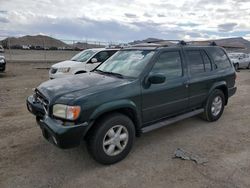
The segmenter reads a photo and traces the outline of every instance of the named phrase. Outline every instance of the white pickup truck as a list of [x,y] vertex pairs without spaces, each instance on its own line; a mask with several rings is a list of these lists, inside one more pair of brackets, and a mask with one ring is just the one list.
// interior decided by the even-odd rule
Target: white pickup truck
[[250,55],[245,53],[229,53],[229,55],[228,53],[229,57],[235,68],[237,71],[240,68],[245,68],[249,69],[250,67]]

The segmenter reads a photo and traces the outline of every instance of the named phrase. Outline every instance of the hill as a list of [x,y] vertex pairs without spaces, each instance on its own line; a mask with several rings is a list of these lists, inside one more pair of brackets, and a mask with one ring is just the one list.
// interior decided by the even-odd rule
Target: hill
[[[214,42],[219,46],[221,46],[225,48],[229,51],[240,51],[250,53],[250,41],[247,40],[242,37],[236,37],[234,38],[217,39],[213,40],[197,41],[191,41],[192,44],[202,45],[206,45],[212,42]],[[152,42],[155,43],[166,44],[168,45],[172,43],[163,39],[149,38],[148,38],[144,40],[136,40],[128,44],[135,45],[133,44],[146,43]]]
[[65,48],[69,47],[69,45],[57,39],[48,36],[42,35],[38,35],[34,36],[26,35],[28,36],[18,37],[10,37],[5,39],[1,41],[4,47],[7,48],[10,46],[11,47],[18,47],[16,48],[23,46],[31,46],[45,48],[50,48],[54,47],[59,48]]

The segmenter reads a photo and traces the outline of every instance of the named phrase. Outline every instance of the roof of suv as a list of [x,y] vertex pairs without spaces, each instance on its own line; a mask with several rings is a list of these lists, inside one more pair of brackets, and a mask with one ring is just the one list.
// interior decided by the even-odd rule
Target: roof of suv
[[219,47],[221,46],[217,46],[215,42],[213,42],[207,45],[196,45],[190,42],[191,43],[187,43],[184,41],[180,41],[174,40],[174,43],[169,41],[167,41],[167,43],[163,41],[157,41],[154,43],[141,43],[129,46],[130,47],[126,47],[122,48],[126,50],[126,49],[133,50],[131,49],[144,50],[153,50],[165,48],[174,48],[178,47],[187,48],[208,48],[215,47]]

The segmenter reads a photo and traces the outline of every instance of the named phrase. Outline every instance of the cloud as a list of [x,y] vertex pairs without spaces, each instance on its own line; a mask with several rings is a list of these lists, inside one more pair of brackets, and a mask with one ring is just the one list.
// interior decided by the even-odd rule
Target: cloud
[[184,0],[180,1],[168,0],[170,1],[156,0],[152,1],[148,0],[123,0],[118,3],[114,0],[50,0],[41,0],[37,1],[29,0],[16,0],[2,1],[1,0],[0,17],[0,33],[6,35],[15,35],[43,33],[60,38],[73,39],[90,39],[110,41],[125,41],[141,39],[151,37],[169,39],[180,39],[184,38],[197,39],[208,39],[216,37],[244,36],[250,33],[250,23],[246,21],[250,19],[250,0]]
[[0,14],[7,14],[9,12],[5,10],[0,10]]
[[0,23],[9,23],[9,20],[7,18],[3,17],[0,16]]
[[233,29],[239,24],[235,23],[227,23],[223,24],[219,24],[218,27],[219,31],[224,32],[229,32],[233,31]]
[[152,16],[152,15],[148,13],[144,13],[143,15],[144,17],[148,17],[151,18]]
[[158,17],[166,17],[166,15],[162,14],[157,14]]
[[137,18],[137,15],[129,13],[125,13],[124,15],[129,18]]

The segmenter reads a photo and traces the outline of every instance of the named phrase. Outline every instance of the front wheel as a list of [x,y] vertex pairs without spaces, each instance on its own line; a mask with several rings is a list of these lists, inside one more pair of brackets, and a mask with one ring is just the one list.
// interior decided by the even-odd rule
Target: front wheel
[[90,134],[87,140],[87,144],[88,150],[95,160],[100,163],[105,164],[112,164],[120,161],[126,157],[132,148],[135,137],[135,128],[133,123],[130,118],[122,114],[118,113],[112,113],[99,120],[94,126],[90,133]]
[[210,122],[217,121],[221,116],[224,110],[225,101],[225,97],[224,93],[220,90],[219,89],[215,89],[209,96],[207,100],[206,104],[204,108],[204,113],[202,115],[203,119],[204,119]]

